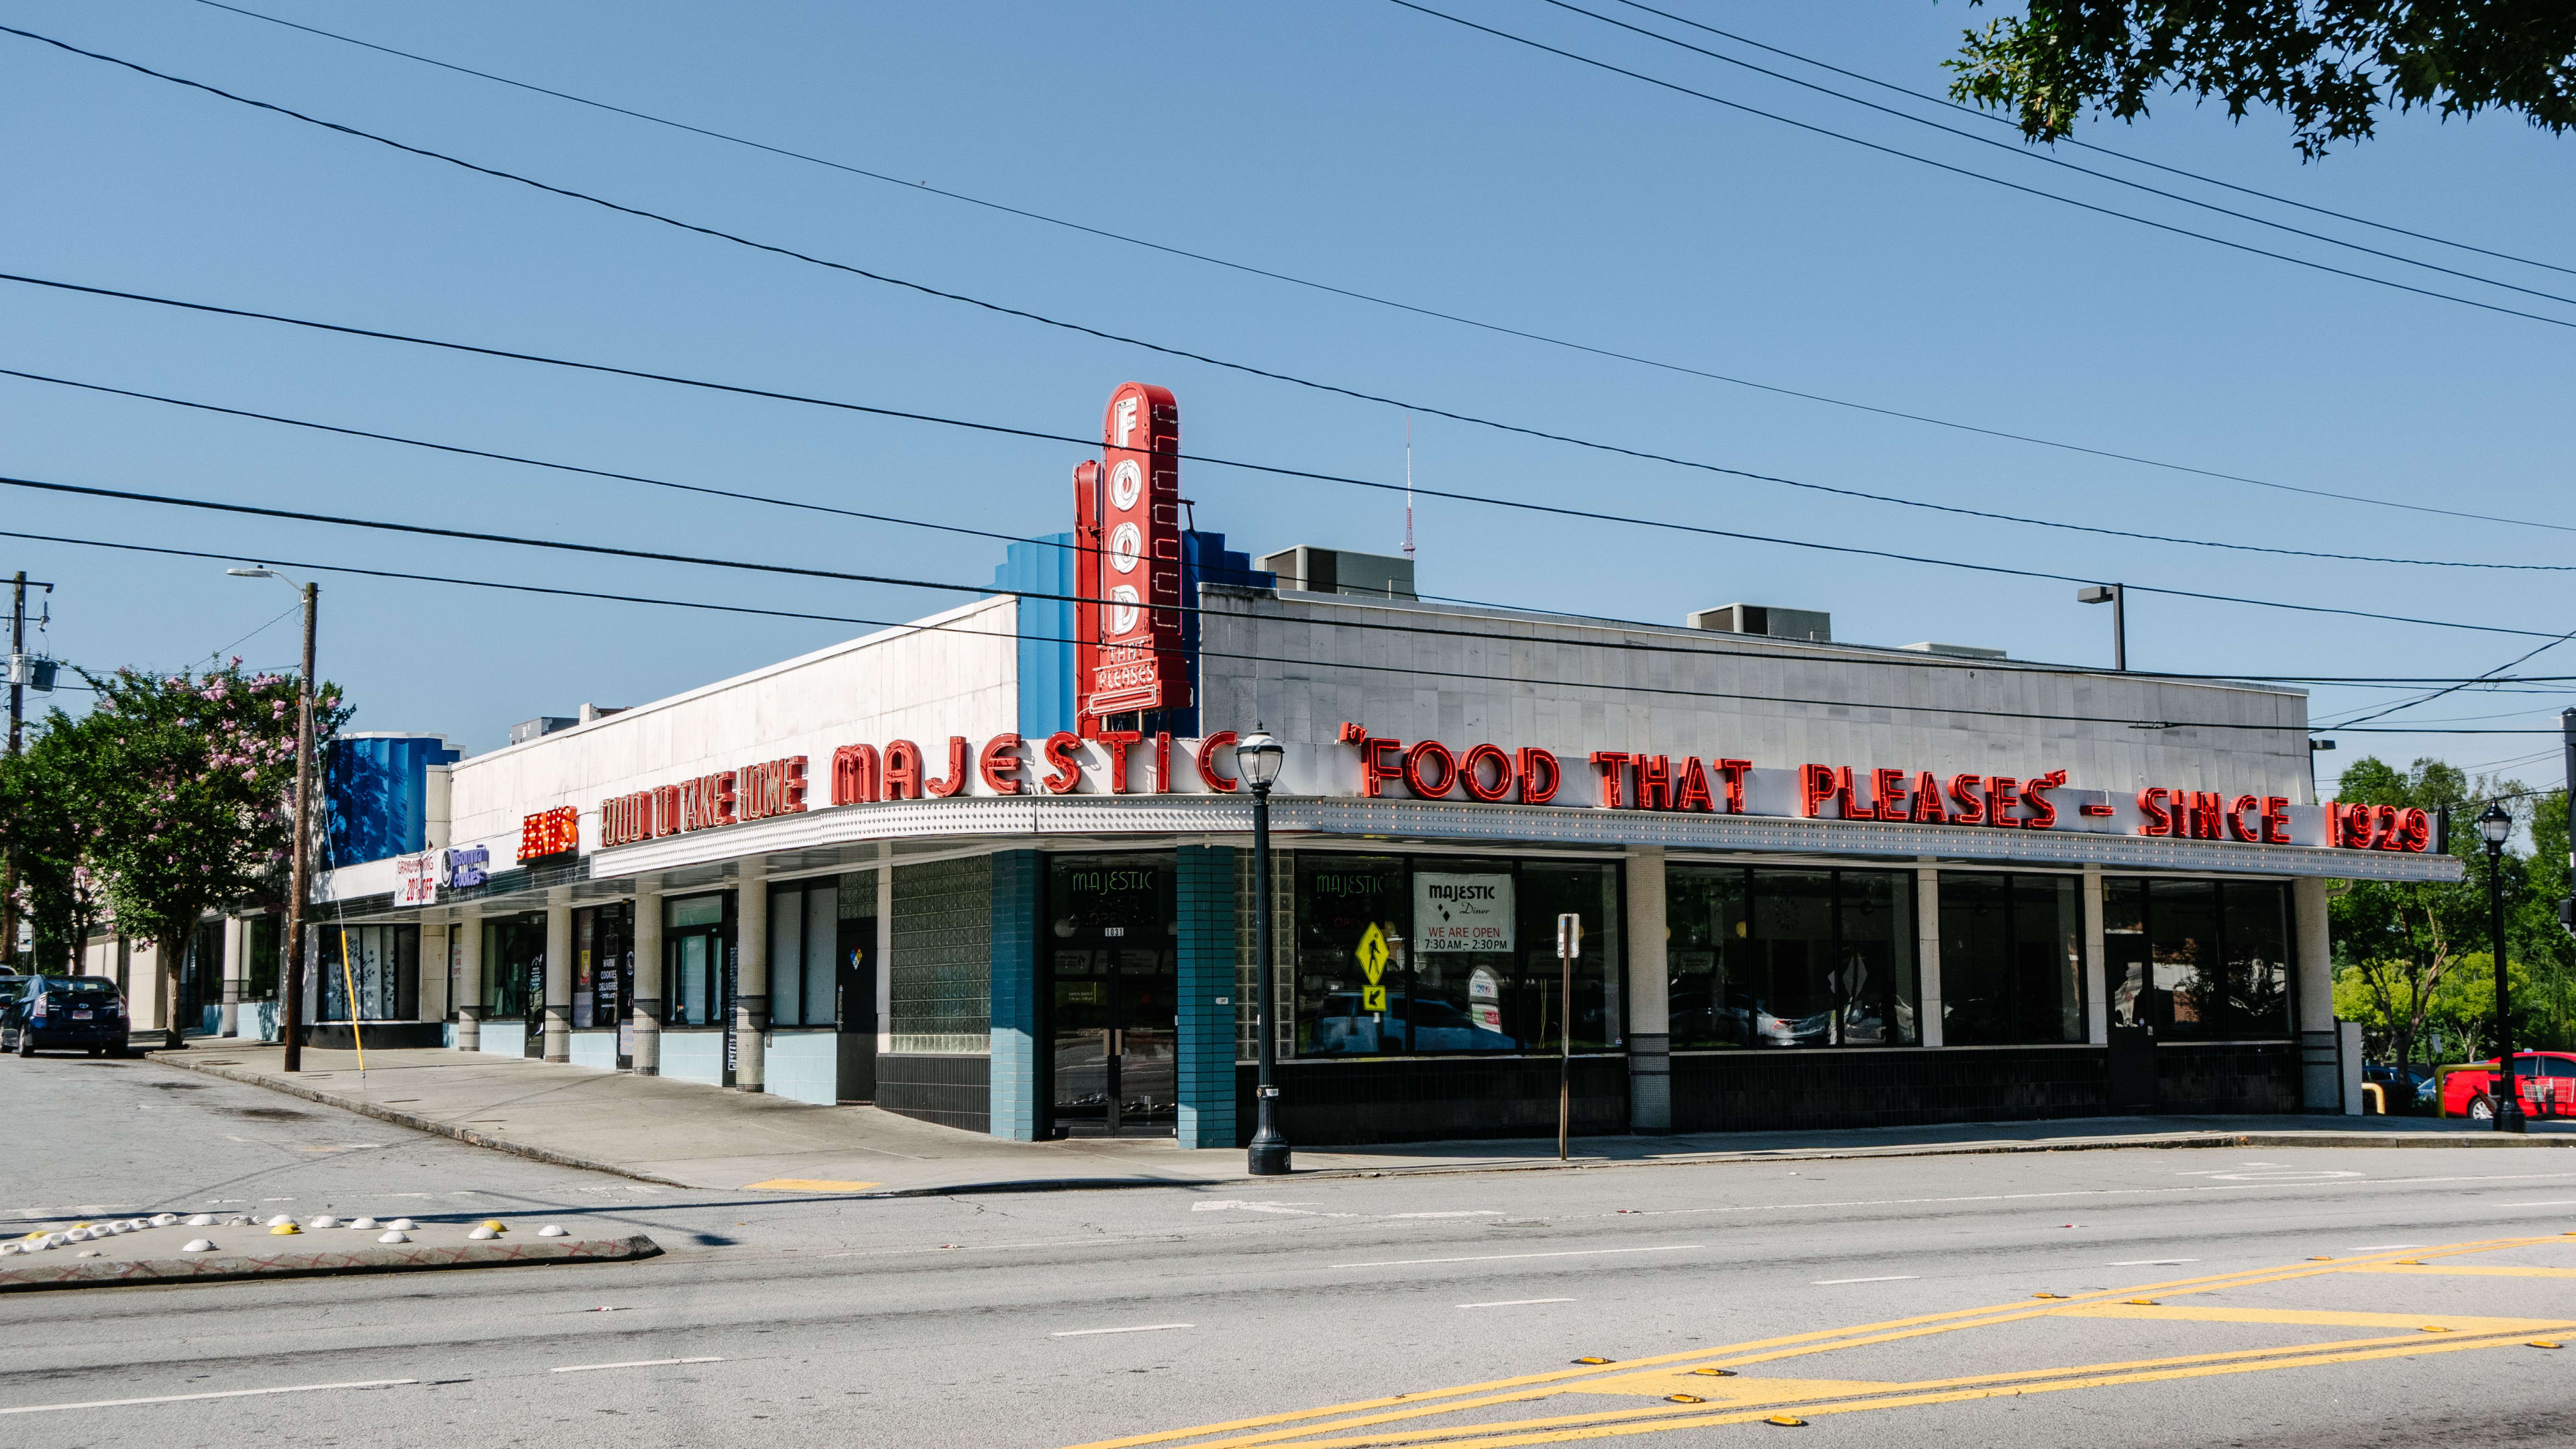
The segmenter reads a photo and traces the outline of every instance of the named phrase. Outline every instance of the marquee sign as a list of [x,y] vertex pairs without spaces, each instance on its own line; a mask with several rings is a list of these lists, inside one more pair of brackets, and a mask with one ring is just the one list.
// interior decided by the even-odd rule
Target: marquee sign
[[1104,421],[1104,456],[1075,470],[1079,596],[1077,658],[1082,733],[1095,734],[1102,718],[1131,712],[1184,708],[1191,702],[1183,633],[1178,409],[1169,390],[1130,381],[1113,392]]

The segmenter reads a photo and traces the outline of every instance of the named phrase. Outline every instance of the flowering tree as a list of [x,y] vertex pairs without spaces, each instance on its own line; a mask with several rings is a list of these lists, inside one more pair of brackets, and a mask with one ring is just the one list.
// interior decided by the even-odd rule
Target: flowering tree
[[[205,911],[247,899],[275,898],[285,892],[292,843],[299,683],[291,674],[243,674],[238,657],[226,667],[193,675],[153,676],[127,669],[90,681],[100,691],[97,706],[78,726],[87,748],[88,804],[96,830],[86,860],[125,930],[154,940],[164,972],[175,980],[187,940]],[[314,724],[316,754],[349,716],[337,686],[324,683],[317,689]]]

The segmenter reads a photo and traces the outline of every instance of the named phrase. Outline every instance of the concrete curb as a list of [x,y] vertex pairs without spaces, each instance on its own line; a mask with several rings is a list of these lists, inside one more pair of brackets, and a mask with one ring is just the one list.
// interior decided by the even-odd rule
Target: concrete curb
[[381,1120],[395,1125],[558,1166],[601,1172],[662,1186],[702,1191],[692,1185],[638,1171],[612,1163],[502,1138],[358,1099],[282,1081],[264,1074],[212,1064],[153,1055],[153,1063],[259,1087]]
[[635,1260],[660,1255],[663,1250],[648,1237],[639,1235],[620,1239],[474,1243],[443,1247],[408,1246],[266,1255],[233,1255],[116,1261],[72,1259],[40,1266],[0,1269],[0,1292],[148,1285],[271,1278]]

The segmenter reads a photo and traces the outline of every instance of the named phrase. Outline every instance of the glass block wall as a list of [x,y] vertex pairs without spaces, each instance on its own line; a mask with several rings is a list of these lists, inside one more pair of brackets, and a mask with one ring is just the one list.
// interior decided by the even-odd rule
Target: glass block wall
[[[1293,1056],[1294,859],[1292,853],[1274,846],[1271,852],[1273,960],[1278,1019],[1274,1024],[1277,1056],[1283,1061]],[[1249,1063],[1257,1058],[1257,1042],[1252,1028],[1257,995],[1257,926],[1255,916],[1253,852],[1248,846],[1235,851],[1237,952],[1237,1060]]]
[[892,1052],[988,1055],[991,1042],[991,859],[978,857],[894,868],[889,997]]

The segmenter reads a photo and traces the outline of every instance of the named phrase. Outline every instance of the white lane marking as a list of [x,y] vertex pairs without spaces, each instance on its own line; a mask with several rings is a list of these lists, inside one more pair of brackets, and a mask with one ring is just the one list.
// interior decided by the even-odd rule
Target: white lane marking
[[[2187,1264],[2203,1261],[2196,1258],[2175,1258],[2173,1259],[2141,1260],[2125,1260],[2110,1263],[2106,1266],[2167,1266]],[[2350,1251],[2368,1251],[2356,1249]]]
[[601,1364],[553,1367],[549,1371],[557,1373],[724,1362],[721,1357],[711,1356],[691,1357],[605,1363]]
[[[2500,1204],[2505,1207],[2528,1207],[2566,1205],[2576,1203],[2576,1199],[2561,1199]],[[2405,1245],[2409,1246],[2421,1246],[2419,1245]]]
[[1413,1219],[1450,1219],[1506,1215],[1498,1210],[1465,1210],[1461,1211],[1436,1211],[1400,1213],[1380,1215],[1386,1219],[1394,1220]]
[[1890,1275],[1888,1276],[1851,1278],[1832,1280],[1818,1280],[1810,1286],[1831,1286],[1898,1281],[1915,1281],[1920,1275]]
[[1196,1325],[1188,1323],[1168,1323],[1162,1324],[1064,1331],[1059,1331],[1049,1335],[1055,1337],[1086,1336],[1172,1330],[1193,1329]]
[[2408,1243],[2398,1244],[2370,1245],[2346,1249],[2351,1252],[2363,1252],[2397,1250],[2423,1247],[2428,1245]]
[[205,1392],[185,1394],[0,1408],[0,1415],[221,1399],[237,1397],[337,1390],[353,1390],[417,1384],[416,1378],[393,1379]]
[[1552,1258],[1700,1249],[1706,1245],[1692,1244],[1643,1247],[1448,1257],[1341,1263],[1329,1265],[1335,1269],[1455,1263],[1462,1262]]
[[1505,1300],[1459,1304],[1454,1306],[1460,1309],[1479,1309],[1509,1306],[1521,1306],[1560,1303],[1577,1301],[1571,1298],[1559,1297],[1518,1300]]
[[2205,1184],[2167,1187],[2061,1190],[1898,1199],[1829,1200],[1665,1209],[1637,1210],[1623,1215],[1656,1216],[1719,1214],[1897,1206],[1912,1206],[2124,1196],[2257,1191],[2267,1189],[2333,1188],[2554,1180],[2576,1177],[2576,1173],[2460,1175],[2305,1182]]

